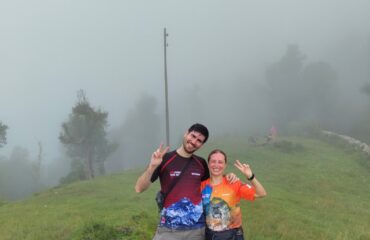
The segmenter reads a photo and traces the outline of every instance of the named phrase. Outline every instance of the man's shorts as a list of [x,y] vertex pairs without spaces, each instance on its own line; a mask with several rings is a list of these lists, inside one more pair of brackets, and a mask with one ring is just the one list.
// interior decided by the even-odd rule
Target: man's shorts
[[153,239],[154,240],[190,240],[188,239],[195,240],[204,240],[205,238],[205,227],[195,229],[187,230],[176,230],[163,227],[158,227],[155,235]]

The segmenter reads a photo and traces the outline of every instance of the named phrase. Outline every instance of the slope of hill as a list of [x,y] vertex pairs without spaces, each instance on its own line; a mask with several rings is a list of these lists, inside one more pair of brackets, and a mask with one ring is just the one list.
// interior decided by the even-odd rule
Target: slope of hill
[[[231,137],[208,143],[200,153],[204,158],[213,147],[221,148],[229,154],[229,170],[239,174],[231,163],[236,159],[250,163],[256,174],[265,187],[268,193],[266,198],[253,202],[243,202],[242,207],[246,239],[370,239],[370,159],[348,148],[332,145],[319,140],[296,138],[285,138],[274,144],[261,146],[249,146],[244,139],[236,139]],[[0,204],[0,240],[17,239],[61,239],[151,239],[156,227],[158,214],[154,200],[155,192],[159,189],[158,182],[143,194],[134,193],[134,184],[142,169],[97,178],[92,181],[85,181],[55,188],[36,194],[27,200]]]

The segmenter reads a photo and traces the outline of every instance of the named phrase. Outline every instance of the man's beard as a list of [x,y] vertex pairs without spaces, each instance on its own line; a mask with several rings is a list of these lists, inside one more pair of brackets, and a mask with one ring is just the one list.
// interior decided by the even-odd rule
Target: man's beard
[[[189,154],[192,154],[198,149],[194,148],[194,150],[189,150],[185,147],[189,144],[185,141],[187,140],[184,140],[183,143],[183,148],[185,152]],[[190,142],[189,145],[191,145]]]

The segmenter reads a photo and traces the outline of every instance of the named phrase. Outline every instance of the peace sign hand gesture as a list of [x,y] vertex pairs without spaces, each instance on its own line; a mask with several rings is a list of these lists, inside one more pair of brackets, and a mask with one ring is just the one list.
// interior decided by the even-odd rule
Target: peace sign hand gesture
[[169,149],[169,146],[168,146],[163,149],[163,143],[161,143],[158,149],[152,154],[150,164],[152,167],[156,167],[160,165],[163,160],[163,156],[166,154]]
[[249,165],[249,164],[242,163],[241,164],[239,160],[236,160],[234,164],[234,166],[238,168],[247,178],[250,178],[251,177],[253,173]]

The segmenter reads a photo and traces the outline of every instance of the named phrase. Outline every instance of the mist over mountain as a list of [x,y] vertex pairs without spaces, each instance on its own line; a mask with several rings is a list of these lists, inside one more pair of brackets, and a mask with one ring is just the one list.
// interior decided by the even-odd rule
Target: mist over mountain
[[[55,185],[60,177],[68,173],[71,162],[66,155],[66,150],[58,139],[62,125],[68,118],[77,99],[77,92],[83,88],[91,106],[108,112],[107,138],[117,143],[117,150],[110,154],[105,164],[108,172],[145,166],[151,153],[161,142],[165,142],[164,73],[163,29],[168,31],[167,60],[171,149],[177,148],[185,129],[195,122],[201,122],[209,127],[211,135],[234,134],[246,136],[265,136],[272,125],[276,125],[279,131],[287,134],[311,125],[359,137],[370,143],[369,111],[370,97],[360,89],[370,81],[370,2],[365,0],[352,1],[316,0],[307,2],[302,0],[262,1],[185,1],[115,1],[111,2],[91,1],[75,1],[17,0],[0,3],[0,28],[2,32],[0,48],[0,121],[8,126],[6,134],[7,143],[0,148],[0,163],[8,165],[14,158],[14,151],[27,152],[22,159],[29,166],[42,159],[40,180],[43,186]],[[40,156],[39,141],[43,144]],[[31,175],[27,176],[22,172],[29,183]]]

